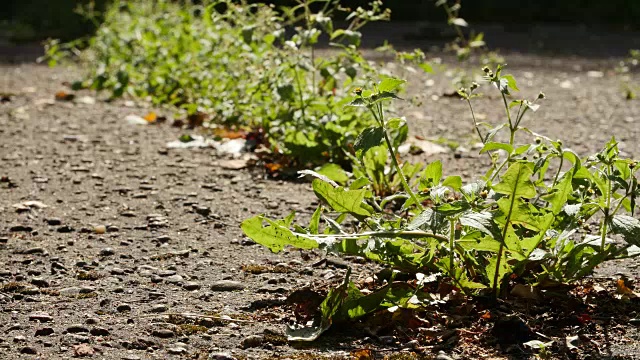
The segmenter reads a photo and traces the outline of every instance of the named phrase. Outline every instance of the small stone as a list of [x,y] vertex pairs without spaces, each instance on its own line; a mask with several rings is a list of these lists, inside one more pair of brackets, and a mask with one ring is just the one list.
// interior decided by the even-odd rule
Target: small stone
[[162,277],[168,277],[176,274],[176,271],[174,270],[163,270],[159,272],[158,275]]
[[164,280],[168,283],[175,284],[179,284],[183,283],[184,280],[182,276],[180,275],[173,275],[168,277]]
[[49,218],[45,220],[48,225],[53,226],[57,226],[62,224],[62,223],[61,219],[55,218]]
[[29,319],[30,321],[49,322],[53,321],[53,316],[52,318],[49,314],[42,312],[34,312],[29,315]]
[[216,352],[214,353],[210,353],[208,357],[208,360],[237,360],[237,358],[233,357],[231,354],[223,352]]
[[111,269],[110,272],[111,275],[125,275],[125,271],[124,270],[120,268],[115,267]]
[[107,230],[105,225],[99,225],[94,227],[93,232],[97,234],[105,234]]
[[74,346],[74,355],[77,357],[89,357],[94,355],[95,354],[95,350],[90,346],[86,344],[79,344],[81,345]]
[[199,206],[195,206],[192,208],[196,211],[195,212],[201,215],[206,217],[206,216],[210,215],[211,211],[211,209],[207,207]]
[[33,231],[33,228],[29,226],[23,225],[14,225],[9,228],[10,233],[11,232],[29,232]]
[[183,286],[184,289],[190,291],[200,290],[201,286],[199,283],[195,282],[186,282]]
[[46,254],[47,252],[44,248],[40,247],[34,247],[28,249],[23,252],[25,254]]
[[157,275],[151,275],[150,280],[152,283],[157,284],[163,282],[163,278]]
[[104,248],[100,251],[99,255],[104,257],[109,256],[111,256],[115,254],[115,251],[111,248]]
[[13,338],[13,342],[17,342],[15,343],[22,342],[26,342],[26,340],[27,340],[25,336],[22,335],[18,335]]
[[86,327],[80,324],[74,324],[67,327],[66,330],[69,333],[88,333],[89,331],[90,330]]
[[78,287],[67,287],[69,288],[64,288],[59,290],[59,294],[63,296],[67,296],[72,297],[78,295],[80,292],[80,288]]
[[227,280],[221,280],[214,282],[211,286],[211,290],[214,291],[230,291],[241,290],[245,289],[245,285],[243,283],[235,281]]
[[118,306],[117,306],[116,310],[119,312],[128,312],[132,310],[131,306],[128,304],[122,304]]
[[241,345],[243,349],[259,347],[264,343],[264,337],[260,335],[250,335],[242,340]]
[[171,240],[171,237],[164,235],[166,236],[161,236],[157,238],[157,241],[162,244],[167,243]]
[[31,279],[31,283],[36,286],[41,287],[45,287],[45,288],[50,286],[49,282],[45,279],[41,277],[35,277]]
[[28,346],[26,346],[20,349],[20,353],[25,354],[29,354],[33,355],[37,354],[37,350],[35,348]]
[[119,232],[120,229],[117,226],[113,225],[109,225],[108,227],[107,225],[106,231],[110,233],[115,232]]
[[177,355],[187,353],[187,350],[183,347],[170,347],[172,348],[168,348],[167,351],[168,353]]
[[109,336],[110,334],[109,330],[105,328],[97,327],[90,329],[90,334],[94,336]]
[[155,313],[161,313],[167,311],[167,309],[168,309],[166,305],[159,304],[151,307],[149,311]]
[[175,336],[175,333],[172,331],[168,329],[157,329],[159,330],[155,330],[152,332],[152,336],[153,336],[161,338],[170,338]]
[[49,327],[45,327],[43,328],[37,329],[35,333],[35,336],[48,336],[54,333],[55,332],[53,328]]
[[436,357],[435,359],[438,360],[452,360],[454,359],[444,353],[443,351],[440,351]]
[[64,225],[60,227],[55,230],[59,233],[70,233],[74,231],[75,231],[74,228],[68,225]]

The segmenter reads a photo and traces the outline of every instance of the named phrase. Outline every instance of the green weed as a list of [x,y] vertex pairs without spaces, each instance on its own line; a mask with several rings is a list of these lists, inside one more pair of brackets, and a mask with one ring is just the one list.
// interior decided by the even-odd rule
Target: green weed
[[[486,83],[498,90],[507,121],[496,126],[475,121],[473,102],[480,85],[475,83],[457,93],[469,104],[478,136],[484,145],[480,152],[488,154],[492,161],[489,171],[480,179],[466,182],[459,176],[444,176],[442,163],[434,162],[418,169],[399,160],[391,133],[403,122],[399,119],[386,118],[383,104],[398,98],[397,94],[404,81],[387,77],[371,90],[357,90],[355,99],[348,105],[368,109],[377,124],[362,131],[355,144],[356,158],[364,164],[365,169],[390,165],[399,183],[394,194],[383,196],[376,190],[379,182],[371,171],[339,183],[328,176],[307,170],[301,173],[314,176],[313,190],[321,202],[307,227],[293,224],[294,213],[279,221],[257,216],[244,221],[241,226],[246,235],[275,252],[289,246],[304,249],[320,248],[328,252],[359,256],[388,265],[395,269],[414,273],[417,279],[411,283],[389,281],[384,287],[365,295],[350,281],[348,272],[343,284],[331,290],[320,307],[322,318],[310,329],[289,331],[290,338],[313,340],[336,321],[360,318],[381,309],[392,311],[426,307],[434,300],[430,293],[422,291],[426,283],[447,283],[467,295],[507,296],[513,279],[542,288],[583,278],[605,261],[640,255],[640,221],[633,217],[639,192],[637,181],[638,162],[620,157],[616,140],[612,138],[599,153],[583,159],[559,141],[534,133],[522,125],[525,115],[536,111],[544,97],[542,93],[532,100],[510,100],[518,88],[515,79],[499,66],[495,69],[483,68]],[[518,133],[532,138],[531,143],[516,143]],[[376,163],[366,162],[366,156],[374,156]],[[595,221],[599,224],[596,229],[585,225]],[[507,141],[498,140],[503,132]]]

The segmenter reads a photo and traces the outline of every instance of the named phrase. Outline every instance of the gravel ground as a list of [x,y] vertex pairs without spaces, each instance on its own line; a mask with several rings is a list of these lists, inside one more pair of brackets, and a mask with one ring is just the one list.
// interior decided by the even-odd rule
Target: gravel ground
[[[275,255],[243,238],[238,223],[254,214],[265,213],[272,217],[284,216],[292,209],[306,217],[315,209],[309,184],[266,180],[259,171],[225,169],[225,161],[210,150],[166,150],[166,143],[175,139],[183,132],[168,125],[136,126],[123,121],[128,114],[143,115],[151,109],[141,105],[98,101],[94,104],[43,101],[64,88],[61,82],[75,79],[79,69],[21,65],[0,65],[0,91],[18,94],[0,107],[0,175],[7,178],[0,191],[0,358],[34,357],[56,359],[83,356],[105,359],[161,359],[173,357],[213,359],[285,357],[309,352],[311,359],[324,355],[344,355],[369,341],[330,336],[309,348],[278,345],[278,336],[264,339],[265,330],[280,333],[293,315],[281,309],[285,296],[295,289],[341,281],[345,263],[336,259],[324,267],[312,267],[321,257],[320,253],[292,251]],[[624,100],[621,80],[613,70],[620,58],[550,57],[509,53],[506,57],[524,95],[534,98],[541,89],[548,95],[541,109],[525,122],[534,131],[559,138],[580,154],[595,152],[614,134],[626,155],[640,157],[640,101]],[[420,105],[403,104],[399,108],[416,136],[455,140],[463,147],[457,151],[436,156],[445,161],[445,172],[473,177],[486,166],[486,160],[471,150],[476,141],[466,103],[444,95],[451,91],[451,74],[417,75],[393,63],[384,65],[388,70],[411,79],[407,91]],[[603,346],[603,358],[638,359],[640,337],[634,326],[627,326],[621,335]],[[504,118],[498,97],[486,86],[487,96],[476,101],[476,114],[494,124]],[[633,279],[640,277],[636,261],[605,265],[597,275],[605,280],[621,272]],[[247,265],[261,265],[273,271],[278,263],[283,272],[252,274],[241,269]],[[204,313],[210,318],[186,325],[181,317],[167,314]],[[353,262],[354,272],[360,279],[372,275],[374,268]],[[14,204],[36,200],[29,211],[16,211]],[[454,358],[463,358],[454,348],[448,352]],[[97,95],[82,91],[77,97]],[[637,84],[638,74],[630,77]]]

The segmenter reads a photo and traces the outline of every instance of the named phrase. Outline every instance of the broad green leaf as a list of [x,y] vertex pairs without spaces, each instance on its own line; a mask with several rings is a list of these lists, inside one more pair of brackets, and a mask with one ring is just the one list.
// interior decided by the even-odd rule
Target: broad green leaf
[[406,82],[405,80],[389,77],[387,77],[380,82],[378,86],[378,92],[381,93],[392,93],[397,92],[400,88]]
[[367,152],[371,148],[380,145],[382,141],[384,134],[384,129],[381,127],[369,127],[361,132],[355,142],[354,146],[356,150],[362,150],[363,153]]
[[508,274],[511,273],[511,269],[507,263],[507,259],[505,253],[501,258],[500,266],[498,269],[497,263],[498,256],[490,257],[487,265],[485,269],[487,278],[489,282],[489,287],[493,288],[494,284],[494,280],[496,279],[496,267],[498,270],[497,278],[498,282],[498,287],[499,289],[503,278]]
[[611,221],[611,229],[614,233],[622,236],[625,241],[629,244],[633,245],[640,246],[640,220],[626,215],[614,215]]
[[551,190],[549,194],[544,196],[543,199],[547,201],[551,205],[551,209],[554,215],[558,215],[563,209],[567,201],[568,196],[572,193],[573,189],[572,183],[573,179],[573,173],[569,170],[556,185]]
[[388,129],[393,130],[399,129],[402,125],[406,123],[406,121],[400,118],[392,118],[388,120],[387,119],[386,125]]
[[507,85],[512,89],[518,91],[519,91],[515,78],[511,75],[505,75],[501,78],[507,81]]
[[490,236],[494,239],[499,240],[501,239],[501,235],[499,227],[494,223],[493,218],[493,214],[487,211],[483,212],[477,212],[469,211],[462,215],[459,220],[463,226],[467,226],[473,228],[482,232],[485,234]]
[[529,162],[516,162],[510,166],[501,179],[501,182],[495,185],[493,189],[496,193],[505,194],[514,197],[532,198],[536,196],[536,189],[531,179],[533,172],[532,170],[533,164]]
[[318,173],[325,176],[330,179],[340,184],[344,185],[349,179],[348,174],[338,165],[334,163],[327,163],[320,168],[317,172]]
[[450,187],[456,191],[460,191],[460,190],[462,186],[462,180],[460,176],[449,176],[443,180],[442,186],[446,186]]
[[443,169],[441,161],[437,160],[429,164],[425,169],[423,173],[421,178],[424,179],[427,187],[432,187],[439,184],[443,173]]
[[489,151],[496,150],[500,149],[505,151],[509,154],[513,152],[513,147],[509,144],[505,143],[491,142],[487,142],[480,151],[480,153],[483,153]]
[[273,223],[263,227],[263,216],[256,216],[242,222],[241,227],[244,233],[250,238],[256,242],[268,248],[275,253],[282,251],[285,246],[292,246],[301,249],[309,249],[318,248],[318,244],[316,241],[293,232],[286,227]]
[[412,219],[412,220],[407,227],[408,230],[429,229],[435,233],[440,232],[448,226],[448,221],[443,214],[436,213],[430,208],[426,208],[424,211]]
[[309,230],[311,234],[318,234],[319,232],[319,226],[320,220],[323,210],[323,206],[319,205],[313,214],[310,221]]
[[349,213],[357,217],[370,216],[371,214],[366,210],[361,207],[367,190],[345,190],[344,188],[340,187],[335,188],[331,185],[318,179],[315,179],[312,184],[316,196],[323,200],[335,211],[343,213]]
[[454,202],[442,204],[435,207],[435,211],[438,213],[448,217],[457,215],[468,210],[471,206],[465,201],[454,201]]
[[[490,236],[485,236],[483,237],[479,236],[475,237],[470,234],[458,240],[456,240],[456,244],[460,245],[463,249],[468,250],[483,251],[492,252],[497,254],[499,251],[501,243]],[[479,234],[477,231],[475,234]]]
[[368,98],[370,99],[371,103],[377,103],[382,101],[398,99],[403,100],[402,98],[398,97],[395,93],[389,92],[381,92],[370,96],[372,97]]

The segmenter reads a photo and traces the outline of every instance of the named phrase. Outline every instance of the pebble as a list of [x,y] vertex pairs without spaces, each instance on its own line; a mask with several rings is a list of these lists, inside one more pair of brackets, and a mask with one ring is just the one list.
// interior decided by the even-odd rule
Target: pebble
[[88,333],[89,331],[90,330],[86,327],[80,324],[74,324],[67,327],[66,331],[69,333]]
[[15,342],[25,342],[27,340],[25,336],[21,335],[18,335],[13,338],[14,343]]
[[164,280],[168,283],[175,284],[181,284],[184,280],[182,276],[180,275],[173,275],[168,277]]
[[111,275],[125,275],[125,271],[124,270],[120,268],[115,267],[111,269],[110,272]]
[[62,224],[62,223],[61,219],[55,218],[49,218],[45,220],[48,225],[53,226],[57,226]]
[[26,346],[20,349],[20,353],[25,354],[29,354],[33,355],[37,354],[37,350],[35,348],[28,346]]
[[162,277],[166,277],[171,276],[176,274],[176,271],[172,270],[163,270],[158,273],[158,275]]
[[199,283],[195,282],[186,282],[183,286],[184,289],[189,291],[193,291],[197,290],[201,288],[201,286]]
[[47,252],[44,248],[40,247],[34,247],[28,249],[23,252],[25,254],[46,254]]
[[231,354],[223,352],[216,352],[214,353],[210,353],[208,357],[209,360],[237,360],[237,358],[233,357]]
[[454,360],[454,359],[445,354],[443,351],[440,351],[436,357],[435,359],[438,360]]
[[152,333],[153,336],[161,338],[170,338],[175,336],[175,333],[172,331],[168,329],[157,329],[159,330],[154,330]]
[[127,312],[132,310],[131,306],[128,304],[122,304],[118,306],[117,306],[116,310],[119,312]]
[[235,281],[229,280],[222,280],[214,282],[211,286],[211,290],[214,291],[229,291],[242,290],[246,287],[243,283]]
[[86,344],[81,344],[77,346],[74,346],[74,355],[78,357],[87,357],[92,356],[95,354],[95,350],[90,346]]
[[97,234],[105,234],[107,230],[105,225],[99,225],[94,227],[93,232]]
[[104,257],[109,256],[111,256],[115,254],[115,251],[111,248],[104,248],[100,251],[99,255]]
[[177,355],[187,353],[187,350],[183,347],[170,347],[172,348],[168,348],[167,351],[168,353]]
[[48,336],[54,333],[55,332],[53,328],[49,327],[45,327],[43,328],[37,329],[35,333],[35,336]]
[[53,319],[53,317],[46,313],[42,312],[34,312],[29,315],[29,320],[32,321],[47,322],[51,322]]
[[10,233],[11,232],[30,232],[34,229],[32,227],[24,225],[14,225],[9,228]]
[[45,279],[41,277],[35,277],[31,279],[31,284],[32,284],[39,287],[45,287],[45,288],[50,286],[49,282]]
[[58,227],[56,231],[59,233],[70,233],[74,231],[75,231],[74,228],[68,225],[63,225],[63,226]]
[[166,305],[159,304],[151,307],[149,311],[155,313],[161,313],[167,311],[167,309],[168,309]]
[[260,335],[250,335],[242,340],[241,345],[243,349],[259,347],[264,343],[264,337]]
[[90,329],[90,334],[94,336],[109,336],[110,334],[109,330],[105,328],[97,327]]

